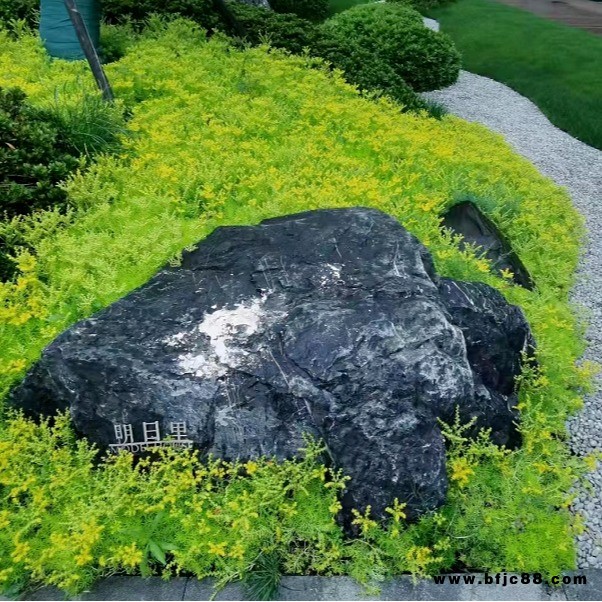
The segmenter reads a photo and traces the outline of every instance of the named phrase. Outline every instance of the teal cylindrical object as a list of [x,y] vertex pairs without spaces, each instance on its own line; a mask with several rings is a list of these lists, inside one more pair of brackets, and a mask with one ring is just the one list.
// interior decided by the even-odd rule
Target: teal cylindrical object
[[[77,60],[84,59],[85,55],[83,51],[63,0],[41,0],[40,11],[40,35],[49,54],[54,57],[70,60]],[[85,23],[94,46],[98,49],[100,36],[100,0],[77,0],[77,6]]]

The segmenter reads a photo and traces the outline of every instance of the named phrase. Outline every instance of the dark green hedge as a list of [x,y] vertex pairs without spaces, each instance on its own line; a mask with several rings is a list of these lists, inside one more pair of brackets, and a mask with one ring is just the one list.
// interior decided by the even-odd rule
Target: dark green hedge
[[[0,218],[6,219],[29,214],[36,210],[65,205],[67,198],[66,192],[56,185],[69,175],[80,164],[79,155],[56,123],[55,117],[48,113],[32,107],[25,102],[25,94],[17,89],[0,89],[0,182]],[[8,257],[11,248],[4,240],[0,240],[0,279],[5,279],[11,276],[14,270],[13,264]]]
[[217,8],[213,0],[102,0],[103,17],[109,23],[120,23],[128,21],[144,21],[151,14],[179,16],[191,19],[207,29],[212,29],[220,23]]
[[423,25],[422,18],[415,10],[400,4],[377,3],[357,6],[336,15],[319,26],[320,36],[317,43],[316,52],[343,70],[353,80],[358,76],[376,83],[382,80],[382,87],[386,89],[398,87],[401,80],[417,92],[432,90],[450,85],[456,81],[460,67],[460,57],[451,40],[444,34],[430,30]]
[[291,13],[308,20],[318,22],[324,20],[328,14],[328,0],[269,0],[271,8],[275,11],[281,13]]
[[56,118],[49,113],[32,107],[25,101],[25,94],[17,89],[0,89],[0,171],[0,186],[2,190],[0,197],[0,212],[7,217],[26,214],[36,209],[44,209],[65,201],[66,193],[55,185],[62,180],[79,165],[79,153],[75,150],[63,131],[56,125]]
[[39,18],[39,0],[0,0],[0,26],[9,26],[10,22],[14,20],[24,20],[30,26],[35,26]]
[[[282,14],[231,0],[227,5],[234,17],[242,27],[246,35],[247,41],[253,44],[258,44],[268,39],[272,47],[283,48],[293,53],[301,53],[303,49],[313,46],[316,34],[315,26],[307,20],[290,13]],[[226,32],[232,35],[237,35],[237,31],[226,23]]]
[[448,4],[451,4],[455,0],[387,0],[387,2],[396,3],[408,6],[422,13],[425,13],[430,10],[434,8]]

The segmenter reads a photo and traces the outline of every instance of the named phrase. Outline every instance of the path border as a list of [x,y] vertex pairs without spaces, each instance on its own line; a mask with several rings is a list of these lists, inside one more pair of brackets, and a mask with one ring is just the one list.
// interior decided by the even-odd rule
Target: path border
[[[402,576],[382,583],[378,594],[372,593],[349,577],[288,576],[283,577],[276,600],[288,601],[369,600],[446,600],[469,601],[500,600],[527,601],[602,601],[602,569],[585,569],[580,571],[564,573],[568,576],[586,575],[587,585],[565,585],[554,588],[546,584],[488,585],[477,583],[483,580],[483,573],[471,573],[459,574],[461,579],[465,576],[474,575],[476,583],[472,585],[446,583],[442,585],[436,584],[430,579],[413,580],[411,576]],[[166,580],[156,577],[143,578],[139,577],[115,576],[99,580],[91,590],[71,599],[86,601],[149,601],[179,601],[210,600],[214,593],[214,581],[210,579],[200,580],[183,577]],[[42,601],[70,600],[56,588],[45,587],[21,596],[19,600]],[[243,600],[247,599],[244,589],[240,583],[232,583],[217,593],[214,599],[220,601]],[[0,597],[4,601],[10,599]]]

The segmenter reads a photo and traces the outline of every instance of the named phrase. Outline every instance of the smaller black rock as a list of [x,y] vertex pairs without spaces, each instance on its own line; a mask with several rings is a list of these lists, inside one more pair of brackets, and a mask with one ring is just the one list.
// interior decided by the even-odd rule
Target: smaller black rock
[[473,203],[469,201],[464,201],[452,206],[443,216],[443,226],[452,230],[456,233],[462,235],[464,240],[460,244],[461,248],[465,247],[467,243],[476,245],[482,248],[486,257],[491,261],[495,270],[499,273],[503,270],[510,270],[513,275],[513,282],[529,290],[534,290],[535,284],[527,269],[497,226]]

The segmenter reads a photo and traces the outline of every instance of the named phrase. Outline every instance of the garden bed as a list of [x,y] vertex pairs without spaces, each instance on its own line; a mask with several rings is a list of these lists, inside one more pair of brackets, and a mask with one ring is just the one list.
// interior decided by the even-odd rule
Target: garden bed
[[[421,576],[461,567],[556,574],[575,565],[573,537],[581,527],[568,511],[571,485],[582,469],[565,444],[565,418],[579,407],[590,371],[574,366],[584,344],[568,299],[583,227],[567,195],[487,129],[450,116],[437,120],[425,114],[402,113],[392,100],[367,98],[312,58],[287,56],[262,47],[241,51],[217,35],[209,41],[190,22],[180,21],[150,29],[106,70],[124,110],[130,115],[120,154],[101,156],[66,182],[71,213],[47,211],[13,224],[30,248],[19,256],[17,279],[0,284],[1,390],[4,396],[58,333],[143,284],[163,265],[220,225],[252,224],[269,217],[324,207],[372,206],[392,214],[430,249],[440,275],[488,283],[524,309],[537,339],[537,366],[525,369],[520,395],[522,447],[509,453],[482,439],[466,440],[460,424],[448,430],[450,490],[446,506],[407,525],[401,504],[390,508],[391,519],[380,525],[362,507],[356,517],[357,537],[346,538],[336,519],[342,475],[323,467],[314,442],[298,460],[279,465],[268,458],[234,465],[203,461],[186,454],[167,454],[161,462],[133,465],[128,454],[99,464],[86,442],[76,440],[66,419],[39,425],[6,413],[0,432],[0,581],[12,593],[32,583],[52,584],[73,593],[114,571],[215,576],[220,584],[245,576],[258,596],[273,587],[280,573],[350,575],[366,583],[407,571]],[[83,65],[48,60],[36,37],[25,33],[15,40],[0,32],[0,85],[21,87],[35,106],[46,107],[59,93],[62,104],[73,103],[92,83]],[[460,249],[457,239],[440,227],[442,213],[457,200],[471,198],[502,230],[538,285],[531,292],[496,274],[474,248]]]

